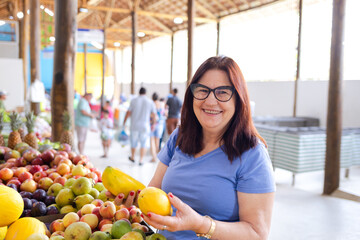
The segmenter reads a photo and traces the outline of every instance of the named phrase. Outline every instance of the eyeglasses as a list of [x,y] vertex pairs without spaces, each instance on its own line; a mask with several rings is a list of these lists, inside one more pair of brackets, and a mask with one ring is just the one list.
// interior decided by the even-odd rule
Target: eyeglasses
[[221,102],[226,102],[230,100],[234,92],[234,87],[230,86],[222,86],[212,89],[204,85],[197,83],[195,83],[190,85],[191,90],[193,95],[195,99],[199,100],[203,100],[207,98],[211,92],[213,92],[216,99]]

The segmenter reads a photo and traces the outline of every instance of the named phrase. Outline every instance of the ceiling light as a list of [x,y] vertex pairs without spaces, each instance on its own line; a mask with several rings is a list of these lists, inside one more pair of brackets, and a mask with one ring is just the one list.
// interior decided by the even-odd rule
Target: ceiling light
[[24,15],[23,12],[18,12],[17,15],[18,18],[21,19],[25,16]]
[[143,32],[138,32],[137,35],[139,37],[144,37],[146,34]]
[[1,20],[0,21],[0,26],[7,24],[6,23],[5,21]]
[[114,46],[117,47],[119,47],[121,45],[120,42],[114,42]]
[[180,17],[175,17],[177,18],[173,18],[175,19],[173,20],[175,24],[182,24],[183,23],[183,19]]
[[49,15],[52,16],[54,16],[54,14],[50,9],[46,8],[45,9],[44,11]]
[[96,48],[100,50],[104,49],[103,48],[103,45],[95,41],[91,41],[90,44],[91,44]]
[[28,8],[27,13],[28,14],[30,14],[30,10]]
[[80,7],[79,10],[79,12],[86,13],[88,12],[88,9],[83,7]]
[[13,16],[9,16],[9,19],[14,19],[14,17]]
[[45,8],[44,5],[40,5],[40,8],[43,9]]
[[54,36],[50,36],[52,37],[49,37],[49,39],[52,43],[53,42],[56,40]]

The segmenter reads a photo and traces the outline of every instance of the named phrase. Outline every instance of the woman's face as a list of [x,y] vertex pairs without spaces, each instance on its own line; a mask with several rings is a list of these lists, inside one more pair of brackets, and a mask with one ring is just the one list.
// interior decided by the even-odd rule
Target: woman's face
[[[203,100],[198,100],[194,98],[193,102],[193,106],[194,112],[203,129],[204,132],[219,134],[223,134],[227,128],[228,125],[235,112],[235,92],[229,101],[225,102],[218,101],[214,96],[214,92],[210,92],[209,96]],[[206,86],[212,89],[222,86],[232,86],[225,72],[221,70],[216,69],[212,69],[207,71],[200,79],[198,83]]]

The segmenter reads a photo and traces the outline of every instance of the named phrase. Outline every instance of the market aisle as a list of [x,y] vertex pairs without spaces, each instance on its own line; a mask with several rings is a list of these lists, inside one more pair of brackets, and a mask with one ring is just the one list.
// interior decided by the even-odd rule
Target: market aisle
[[[277,187],[271,232],[269,240],[281,240],[285,239],[298,240],[308,239],[309,240],[351,240],[360,239],[360,228],[357,226],[360,221],[360,203],[356,202],[332,197],[322,196],[323,178],[323,171],[309,173],[297,174],[295,186],[291,186],[292,177],[291,173],[280,169],[276,169],[275,174]],[[122,147],[119,143],[114,141],[109,153],[109,158],[105,159],[100,157],[103,153],[99,133],[89,132],[85,148],[85,154],[88,155],[95,167],[102,171],[109,165],[117,167],[123,171],[139,180],[147,186],[156,168],[156,164],[149,162],[151,158],[149,154],[145,157],[143,166],[132,163],[128,160],[130,150],[129,146]],[[354,189],[360,187],[360,168],[352,168],[350,172],[350,179],[344,179],[343,169],[341,186],[350,189]]]

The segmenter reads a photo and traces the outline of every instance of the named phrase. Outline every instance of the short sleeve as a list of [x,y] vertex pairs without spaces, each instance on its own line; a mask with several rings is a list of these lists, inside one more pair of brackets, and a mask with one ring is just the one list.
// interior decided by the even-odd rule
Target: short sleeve
[[245,152],[241,157],[241,166],[238,172],[237,177],[237,191],[247,193],[265,193],[274,192],[276,189],[274,177],[273,170],[270,158],[267,150],[262,143],[258,143],[255,147]]
[[166,165],[169,166],[171,160],[174,154],[176,146],[175,146],[178,134],[178,128],[173,131],[165,145],[157,155],[159,160]]

